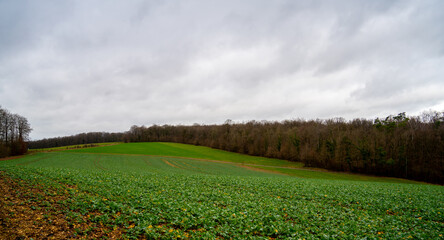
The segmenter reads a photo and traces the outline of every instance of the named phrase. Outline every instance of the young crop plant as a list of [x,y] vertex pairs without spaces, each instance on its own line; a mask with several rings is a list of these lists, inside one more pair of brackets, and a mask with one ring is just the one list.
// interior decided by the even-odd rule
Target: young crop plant
[[178,156],[162,156],[78,153],[69,152],[40,153],[17,159],[0,162],[0,169],[18,181],[23,181],[53,189],[58,189],[57,194],[67,194],[65,213],[69,222],[76,227],[78,235],[102,232],[103,236],[124,238],[171,239],[356,239],[441,239],[444,226],[444,187],[435,185],[307,178],[301,178],[260,171],[234,164],[186,158]]

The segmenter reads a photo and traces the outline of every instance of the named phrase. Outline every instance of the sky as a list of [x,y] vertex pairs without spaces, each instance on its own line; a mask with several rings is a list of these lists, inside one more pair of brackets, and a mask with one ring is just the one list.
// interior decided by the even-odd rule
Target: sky
[[12,112],[26,117],[33,129],[29,137],[33,140],[96,131],[119,132],[127,131],[132,125],[197,124],[218,124],[230,119],[237,123],[252,120],[321,119],[338,117],[372,119],[405,112],[409,115],[417,115],[427,110],[444,111],[444,1],[440,0],[373,0],[302,1],[286,0],[226,0],[116,1],[0,0],[0,105]]

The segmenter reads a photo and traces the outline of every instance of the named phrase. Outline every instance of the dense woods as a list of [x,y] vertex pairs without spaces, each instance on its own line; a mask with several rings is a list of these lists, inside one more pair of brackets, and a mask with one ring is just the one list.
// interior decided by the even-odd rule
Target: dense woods
[[119,142],[123,140],[124,133],[118,133],[96,132],[90,132],[88,133],[83,133],[71,136],[60,137],[43,139],[29,142],[29,148],[32,149],[45,148],[65,146],[71,145],[86,144],[96,143],[113,142]]
[[316,167],[339,171],[398,177],[444,184],[444,112],[428,112],[416,117],[408,117],[403,113],[377,120],[357,119],[349,121],[339,118],[324,120],[287,120],[282,122],[256,121],[251,121],[243,123],[234,123],[228,119],[223,125],[199,125],[187,126],[155,125],[150,127],[140,126],[132,126],[127,133],[84,133],[73,136],[39,140],[30,143],[30,148],[54,147],[67,145],[117,141],[134,142],[150,142],[154,141],[183,143],[206,146],[229,151],[253,155],[284,159],[303,162],[307,167]]
[[26,118],[17,114],[11,114],[8,110],[4,109],[0,106],[0,157],[4,157],[18,155],[23,154],[27,152],[27,142],[30,131],[32,130]]
[[164,126],[139,127],[134,125],[125,136],[126,141],[134,142],[157,141],[175,142],[206,146],[239,153],[298,161],[302,161],[307,167],[318,167],[334,170],[406,178],[444,184],[444,113],[430,112],[417,117],[408,117],[403,113],[377,120],[356,119],[349,121],[339,118],[324,120],[289,120],[281,122],[253,121],[242,123],[235,123],[228,121],[222,125]]

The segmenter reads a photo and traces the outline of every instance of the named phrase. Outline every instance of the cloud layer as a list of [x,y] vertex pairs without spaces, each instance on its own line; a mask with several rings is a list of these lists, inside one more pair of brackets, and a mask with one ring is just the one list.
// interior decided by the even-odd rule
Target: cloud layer
[[440,1],[252,1],[11,1],[0,1],[0,105],[28,118],[34,130],[30,136],[34,139],[73,134],[90,131],[125,131],[132,125],[212,123],[222,123],[228,118],[236,121],[253,120],[279,120],[296,118],[361,117],[370,118],[403,112],[415,114],[427,109],[444,110],[444,10],[444,2]]

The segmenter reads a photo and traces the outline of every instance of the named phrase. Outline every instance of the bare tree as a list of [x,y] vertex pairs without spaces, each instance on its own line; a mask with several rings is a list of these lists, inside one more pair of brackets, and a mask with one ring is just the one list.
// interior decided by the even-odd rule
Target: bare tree
[[0,107],[0,157],[3,157],[13,155],[17,155],[26,153],[27,149],[26,141],[28,140],[29,134],[32,129],[31,128],[26,118],[17,114],[12,114],[7,110]]

